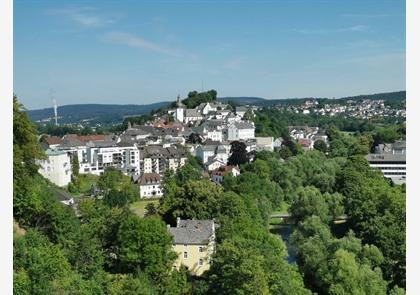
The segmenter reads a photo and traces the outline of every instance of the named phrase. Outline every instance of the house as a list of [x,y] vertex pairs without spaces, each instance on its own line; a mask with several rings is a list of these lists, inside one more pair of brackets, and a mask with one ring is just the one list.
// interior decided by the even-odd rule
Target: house
[[247,111],[248,109],[247,107],[241,106],[237,106],[235,109],[235,111],[236,115],[237,115],[242,118],[243,118],[243,117]]
[[398,141],[394,143],[390,143],[380,144],[379,145],[375,147],[375,153],[380,154],[388,153],[389,154],[406,154],[406,142],[404,141]]
[[161,185],[161,179],[159,174],[155,173],[144,173],[139,179],[138,181],[140,189],[140,198],[142,199],[157,198],[162,197],[163,193]]
[[197,111],[204,115],[206,115],[210,112],[212,111],[216,111],[217,110],[217,106],[213,104],[206,102],[207,103],[202,103],[198,106],[196,108]]
[[206,170],[208,171],[212,171],[217,169],[225,165],[226,163],[221,160],[216,158],[217,157],[213,157],[213,159],[209,160],[205,165]]
[[209,270],[212,256],[215,252],[216,244],[216,237],[215,230],[217,226],[213,220],[181,220],[178,216],[176,227],[167,226],[170,234],[173,238],[173,250],[177,253],[178,257],[174,263],[174,268],[179,269],[183,265],[190,271],[192,275],[198,276],[202,275],[205,271]]
[[231,141],[242,140],[252,139],[255,138],[255,127],[253,123],[248,121],[241,121],[239,122],[235,122],[231,123],[228,127],[227,134],[227,140]]
[[201,121],[203,118],[202,114],[200,114],[197,110],[193,109],[187,109],[185,110],[184,121],[185,123]]
[[63,141],[60,137],[54,136],[48,136],[50,137],[46,137],[42,138],[41,142],[41,146],[45,149],[49,149],[47,148],[53,149],[57,147],[58,146],[63,143]]
[[309,151],[313,149],[313,141],[307,138],[300,138],[299,137],[298,142],[301,146],[304,151]]
[[61,187],[65,186],[69,184],[71,180],[71,176],[72,172],[71,167],[71,159],[69,154],[65,151],[55,150],[51,149],[47,149],[45,152],[47,159],[37,161],[39,168],[38,172],[44,177],[56,185]]
[[281,148],[281,147],[283,140],[280,136],[279,138],[275,139],[273,143],[273,147],[278,149]]
[[210,175],[211,181],[212,181],[219,184],[223,182],[223,179],[225,175],[230,174],[235,177],[239,175],[240,175],[240,171],[239,167],[235,166],[221,166],[216,170],[211,172]]
[[274,149],[274,143],[273,145],[274,138],[272,137],[256,137],[256,150],[258,151],[262,151],[264,150],[269,151],[273,151]]

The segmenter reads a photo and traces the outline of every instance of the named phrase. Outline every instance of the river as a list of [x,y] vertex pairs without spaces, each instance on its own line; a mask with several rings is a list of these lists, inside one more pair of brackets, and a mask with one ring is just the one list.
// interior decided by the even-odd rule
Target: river
[[296,262],[296,258],[294,250],[290,245],[289,243],[289,239],[292,233],[293,229],[293,225],[289,224],[281,224],[276,226],[270,230],[273,234],[279,234],[284,242],[287,248],[288,257],[287,258],[288,263],[292,263]]

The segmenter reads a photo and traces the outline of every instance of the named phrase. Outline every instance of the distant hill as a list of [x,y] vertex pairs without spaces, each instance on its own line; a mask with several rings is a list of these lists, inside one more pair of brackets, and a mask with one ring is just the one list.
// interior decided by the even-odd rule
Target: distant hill
[[265,98],[257,97],[219,97],[221,98],[217,98],[217,100],[222,102],[227,103],[228,101],[232,101],[239,104],[258,104],[263,102],[267,100]]
[[[92,123],[102,123],[104,124],[117,122],[121,122],[124,117],[145,114],[151,111],[166,107],[171,103],[169,102],[161,102],[145,105],[136,105],[132,104],[128,105],[108,104],[79,104],[59,106],[58,109],[59,122],[64,123],[77,123],[86,120]],[[31,110],[27,112],[32,121],[44,120],[54,116],[53,108],[43,108],[45,109]]]
[[396,92],[382,93],[366,95],[362,95],[347,97],[340,98],[340,100],[361,100],[365,99],[378,100],[382,99],[388,101],[399,101],[406,100],[406,91],[400,91]]
[[[70,123],[89,122],[92,124],[101,123],[99,124],[121,123],[124,117],[146,114],[154,110],[169,107],[172,102],[160,102],[146,105],[138,105],[132,104],[128,105],[110,104],[81,104],[58,106],[59,123]],[[298,98],[276,99],[267,99],[259,97],[221,97],[216,100],[226,103],[232,101],[240,105],[247,105],[267,106],[279,104],[287,104],[292,105],[299,104],[307,100],[317,99],[320,100],[331,100],[326,98]],[[383,99],[390,103],[400,103],[406,100],[406,91],[399,91],[397,92],[383,93],[363,95],[345,97],[337,99],[341,101],[370,99],[374,100]],[[28,114],[32,121],[44,120],[53,117],[54,113],[52,108],[46,108],[35,110],[29,110]]]

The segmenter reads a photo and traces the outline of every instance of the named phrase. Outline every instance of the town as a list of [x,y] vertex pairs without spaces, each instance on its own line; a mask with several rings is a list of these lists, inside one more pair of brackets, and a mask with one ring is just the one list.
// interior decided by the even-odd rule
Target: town
[[[252,163],[257,153],[264,151],[272,152],[281,150],[285,140],[281,137],[256,136],[256,127],[253,121],[255,114],[260,108],[250,105],[233,107],[215,100],[199,103],[195,108],[188,108],[178,96],[172,107],[158,114],[144,124],[133,124],[128,120],[127,129],[118,134],[98,135],[85,135],[67,134],[62,137],[52,136],[42,136],[40,143],[44,150],[47,158],[39,161],[39,173],[59,187],[65,187],[72,183],[72,165],[77,162],[79,174],[103,175],[107,168],[111,167],[120,171],[131,178],[132,183],[138,186],[140,200],[157,200],[166,194],[163,185],[167,171],[176,172],[187,163],[190,157],[196,158],[202,167],[202,177],[208,179],[217,185],[221,185],[226,174],[235,177],[241,174],[240,164],[234,158],[244,156],[233,154],[243,152]],[[210,268],[211,257],[215,251],[215,229],[218,225],[212,220],[182,220],[178,218],[176,227],[167,227],[174,240],[173,249],[179,255],[174,265],[177,269],[183,264],[193,274],[198,276]],[[395,143],[381,144],[376,147],[374,152],[366,155],[372,169],[376,169],[382,172],[383,176],[397,185],[405,184],[406,155],[405,140]],[[381,100],[371,102],[364,100],[355,106],[340,107],[326,104],[322,109],[312,109],[318,103],[306,101],[301,107],[292,111],[302,110],[303,114],[312,111],[332,115],[336,112],[344,111],[353,116],[360,116],[366,120],[372,112],[377,116],[400,115],[400,113],[390,112]],[[305,152],[309,152],[321,145],[329,148],[329,138],[325,131],[316,126],[288,126],[289,137]],[[65,204],[77,207],[73,198],[69,197],[61,200]],[[98,197],[97,188],[93,187],[95,193],[91,196]]]

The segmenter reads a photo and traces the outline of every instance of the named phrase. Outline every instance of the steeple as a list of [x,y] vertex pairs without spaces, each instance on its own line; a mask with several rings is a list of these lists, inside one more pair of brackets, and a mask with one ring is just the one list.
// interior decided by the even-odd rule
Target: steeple
[[180,97],[180,96],[178,93],[177,100],[177,104],[176,102],[177,108],[185,108],[185,105],[181,102]]

